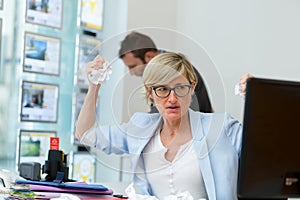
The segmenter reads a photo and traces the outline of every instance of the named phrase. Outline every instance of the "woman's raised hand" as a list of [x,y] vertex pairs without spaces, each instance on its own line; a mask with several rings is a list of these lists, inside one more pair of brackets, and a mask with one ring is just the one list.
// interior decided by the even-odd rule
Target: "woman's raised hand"
[[99,55],[97,56],[96,56],[94,60],[86,64],[86,72],[88,76],[89,81],[95,85],[98,85],[104,82],[109,79],[109,75],[112,73],[111,66],[108,62],[104,62],[106,61]]

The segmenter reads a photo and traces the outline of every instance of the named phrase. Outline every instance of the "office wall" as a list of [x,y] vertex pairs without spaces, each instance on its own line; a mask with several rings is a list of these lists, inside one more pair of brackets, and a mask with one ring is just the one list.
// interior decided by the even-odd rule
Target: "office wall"
[[[259,77],[276,78],[294,80],[300,80],[300,61],[299,57],[300,47],[300,40],[299,36],[300,30],[299,22],[300,18],[300,2],[296,0],[291,0],[287,1],[281,0],[248,0],[244,1],[232,0],[225,1],[195,0],[180,1],[180,0],[163,2],[158,0],[153,0],[150,2],[134,0],[128,2],[128,29],[147,27],[161,27],[171,29],[180,33],[191,39],[200,47],[207,52],[207,55],[211,60],[215,67],[215,71],[219,72],[219,77],[208,76],[204,77],[210,93],[213,105],[216,111],[226,111],[231,113],[235,117],[242,120],[243,110],[243,99],[234,95],[234,87],[244,73],[249,72]],[[222,87],[215,84],[216,78],[223,83]],[[206,70],[204,74],[210,74]]]
[[127,26],[128,30],[140,27],[158,27],[169,28],[173,29],[176,25],[176,15],[177,11],[176,9],[177,5],[177,1],[171,0],[166,0],[162,1],[156,0],[152,1],[144,0],[128,0],[128,7]]
[[[281,0],[248,0],[244,1],[232,0],[225,1],[193,0],[177,1],[177,30],[181,31],[193,38],[203,46],[214,62],[222,77],[225,87],[225,100],[226,110],[236,117],[242,120],[243,101],[234,95],[233,90],[234,86],[245,72],[250,72],[259,77],[263,77],[296,80],[300,81],[300,61],[299,57],[300,47],[300,28],[299,24],[300,16],[300,2],[296,0],[291,0],[287,1]],[[213,104],[218,108],[222,102],[218,99],[213,99]],[[217,88],[211,87],[210,90],[216,90]]]

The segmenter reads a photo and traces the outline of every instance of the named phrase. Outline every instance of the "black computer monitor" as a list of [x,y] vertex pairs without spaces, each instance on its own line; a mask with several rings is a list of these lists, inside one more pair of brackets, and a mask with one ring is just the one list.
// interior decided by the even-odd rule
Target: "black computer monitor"
[[239,169],[238,188],[238,195],[240,199],[284,199],[296,197],[300,197],[300,82],[253,78],[247,80],[247,88],[245,102],[243,133],[243,137]]

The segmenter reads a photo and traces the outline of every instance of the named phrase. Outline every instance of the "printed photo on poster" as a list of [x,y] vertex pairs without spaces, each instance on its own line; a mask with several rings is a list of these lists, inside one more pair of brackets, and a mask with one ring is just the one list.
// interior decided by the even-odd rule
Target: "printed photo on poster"
[[48,158],[48,152],[50,148],[50,138],[52,137],[56,137],[56,132],[54,131],[38,131],[24,130],[20,130],[19,135],[18,143],[17,160],[18,167],[21,162],[37,162],[43,165]]
[[74,153],[73,156],[73,179],[79,182],[81,182],[94,183],[95,181],[96,163],[96,159],[95,156],[89,153]]
[[80,22],[80,26],[87,29],[90,29],[98,31],[102,29],[103,27],[103,0],[81,0],[81,7]]
[[62,25],[63,4],[63,0],[26,0],[26,22],[41,25],[47,26],[55,28],[61,29]]
[[88,86],[89,82],[85,71],[85,67],[86,63],[92,61],[99,53],[99,47],[101,43],[101,41],[95,37],[83,35],[80,35],[79,38],[78,62],[77,73],[77,85],[82,86]]
[[53,123],[57,122],[58,102],[58,93],[59,87],[58,85],[43,83],[24,81],[23,80],[22,87],[21,113],[21,121],[51,122]]
[[28,72],[40,73],[52,75],[59,75],[60,69],[60,60],[61,44],[61,40],[57,38],[25,32],[24,41],[23,71]]

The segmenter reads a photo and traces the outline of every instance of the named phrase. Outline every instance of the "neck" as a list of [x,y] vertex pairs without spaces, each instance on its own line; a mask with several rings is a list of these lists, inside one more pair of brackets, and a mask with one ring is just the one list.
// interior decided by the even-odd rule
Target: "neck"
[[189,117],[187,113],[186,115],[182,116],[181,119],[174,121],[164,120],[164,124],[162,129],[162,133],[166,134],[167,135],[174,136],[178,133],[183,132],[185,132],[185,130],[188,130],[190,126],[189,121]]

